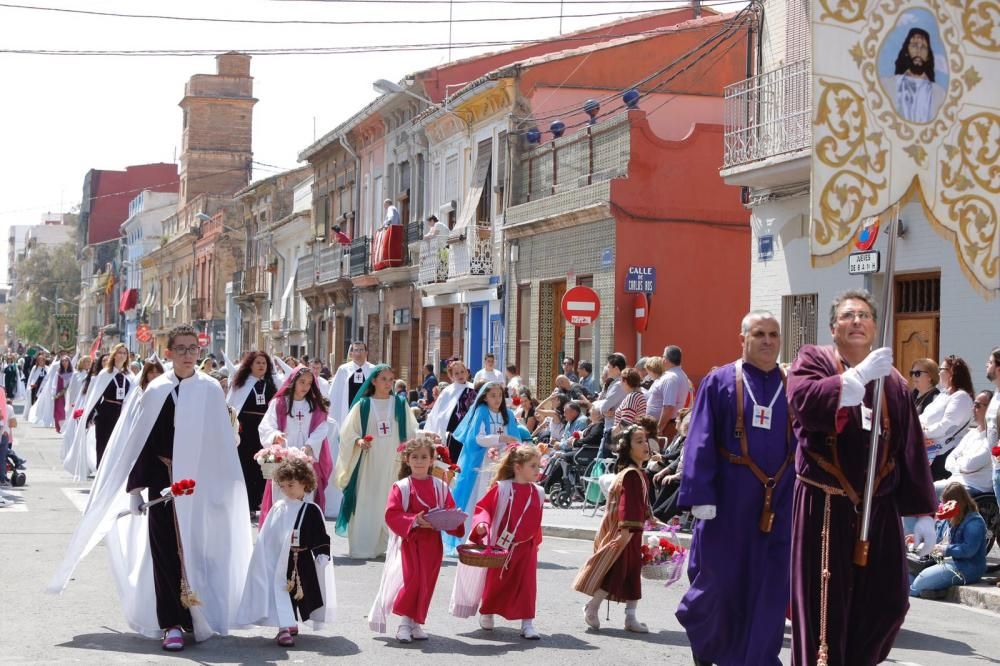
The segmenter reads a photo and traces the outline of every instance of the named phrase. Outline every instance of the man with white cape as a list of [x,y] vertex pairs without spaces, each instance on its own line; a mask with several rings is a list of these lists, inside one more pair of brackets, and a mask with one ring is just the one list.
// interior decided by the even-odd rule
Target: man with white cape
[[[348,413],[359,390],[371,374],[375,366],[368,361],[368,351],[366,343],[359,341],[351,342],[349,350],[351,360],[339,367],[329,384],[329,393],[327,397],[330,402],[328,417],[330,425],[328,439],[332,456],[336,461],[339,453],[339,433],[346,420]],[[336,474],[331,479],[326,492],[326,515],[330,517],[338,517],[343,494],[336,483]]]
[[[163,637],[165,649],[178,651],[184,647],[182,629],[192,629],[197,642],[216,634],[226,635],[233,626],[252,550],[252,538],[246,493],[236,452],[236,443],[220,386],[213,378],[194,371],[194,361],[198,354],[197,331],[184,324],[169,332],[167,356],[175,361],[172,369],[152,382],[136,402],[133,415],[125,415],[109,441],[106,463],[100,468],[81,522],[71,540],[64,560],[46,590],[61,593],[80,560],[103,538],[107,544],[114,576],[128,624],[135,631],[149,637]],[[194,494],[150,508],[143,517],[141,489],[147,488],[151,500],[160,496],[160,490],[181,479],[194,479],[197,484]],[[132,512],[116,521],[122,511]]]
[[56,357],[46,374],[37,393],[37,398],[28,411],[28,422],[43,427],[51,427],[55,426],[54,411],[54,398],[56,383],[59,376],[59,358]]

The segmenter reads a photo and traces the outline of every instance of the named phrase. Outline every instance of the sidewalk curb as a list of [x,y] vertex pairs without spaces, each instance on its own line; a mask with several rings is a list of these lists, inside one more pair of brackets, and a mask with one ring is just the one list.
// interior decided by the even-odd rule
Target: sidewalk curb
[[976,584],[978,585],[958,586],[951,588],[947,600],[971,607],[981,609],[1000,614],[1000,589],[994,585]]
[[[563,525],[547,524],[543,524],[542,531],[544,537],[571,539],[593,542],[597,534],[597,528],[583,527],[576,527]],[[691,539],[691,534],[681,532],[677,532],[674,538],[682,546],[689,547]]]

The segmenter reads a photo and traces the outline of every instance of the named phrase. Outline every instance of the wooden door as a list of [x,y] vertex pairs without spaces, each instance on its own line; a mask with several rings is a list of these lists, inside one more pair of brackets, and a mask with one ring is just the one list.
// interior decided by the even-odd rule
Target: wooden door
[[561,305],[563,297],[567,289],[566,281],[561,281],[552,284],[552,305],[553,321],[551,357],[552,361],[551,372],[551,386],[555,386],[555,379],[562,371],[562,360],[565,355],[564,345],[565,339],[566,322],[561,312]]
[[937,315],[897,316],[894,328],[894,358],[896,367],[906,378],[915,360],[923,358],[938,360],[938,328],[939,320]]

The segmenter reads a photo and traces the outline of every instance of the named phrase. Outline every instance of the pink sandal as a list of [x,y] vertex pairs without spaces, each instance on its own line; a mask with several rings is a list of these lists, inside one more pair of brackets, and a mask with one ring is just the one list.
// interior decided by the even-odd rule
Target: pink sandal
[[288,628],[290,633],[293,637],[298,635],[299,633],[299,629],[297,626],[293,626]]
[[276,638],[277,645],[284,647],[294,647],[294,639],[289,628],[281,628]]
[[162,645],[163,650],[174,652],[181,651],[185,648],[182,630],[178,627],[173,627],[168,629],[164,630]]

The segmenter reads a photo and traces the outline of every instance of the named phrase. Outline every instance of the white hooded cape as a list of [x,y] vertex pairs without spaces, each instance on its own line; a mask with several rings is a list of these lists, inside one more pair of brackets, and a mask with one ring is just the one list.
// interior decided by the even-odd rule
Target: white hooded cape
[[441,391],[426,420],[424,430],[433,432],[444,438],[447,433],[447,427],[458,401],[465,389],[474,389],[474,385],[468,382],[463,384],[455,383],[449,384],[445,389]]
[[[348,398],[348,386],[350,375],[357,366],[351,361],[340,366],[333,378],[329,383],[329,392],[326,396],[330,402],[328,417],[328,442],[334,462],[338,461],[341,426],[345,423],[350,407],[347,402]],[[326,492],[326,515],[331,518],[338,516],[343,497],[342,491],[336,484],[336,468],[331,476]],[[366,361],[361,367],[367,379],[375,366]]]
[[[287,587],[287,571],[292,533],[298,513],[304,502],[283,497],[271,507],[254,548],[239,609],[236,618],[239,625],[255,625],[275,627],[294,627],[297,623]],[[331,626],[335,620],[337,606],[335,580],[332,559],[319,566],[311,555],[305,558],[300,555],[299,566],[315,566],[324,604],[310,615],[307,622],[315,631]]]
[[[227,634],[233,626],[253,546],[246,491],[236,449],[235,439],[219,384],[209,376],[197,373],[184,381],[176,409],[173,461],[173,480],[194,479],[197,483],[195,494],[178,498],[175,504],[188,582],[202,604],[191,608],[196,640],[204,640],[214,633]],[[172,370],[154,380],[136,400],[134,409],[118,423],[124,426],[110,439],[107,456],[96,477],[81,523],[73,534],[64,559],[46,590],[54,594],[63,591],[79,562],[102,538],[107,540],[114,575],[128,624],[136,632],[153,638],[162,635],[156,617],[145,516],[129,515],[115,521],[118,513],[129,509],[129,497],[125,490],[129,475],[168,396],[179,382]]]
[[[30,387],[35,383],[37,375],[41,372],[39,366],[33,364],[28,374],[28,378],[24,383],[25,388],[23,397],[25,402],[26,407],[30,412],[30,398],[31,394]],[[49,366],[45,367],[47,374],[49,370]]]
[[37,393],[36,402],[30,408],[28,412],[28,422],[43,427],[54,427],[54,395],[56,383],[58,376],[58,366],[53,363],[48,366],[47,373]]
[[[86,427],[87,421],[114,376],[107,369],[101,371],[92,379],[82,407],[83,414],[77,419],[73,431],[73,439],[67,450],[63,463],[64,469],[71,474],[76,482],[84,481],[96,468],[96,435],[93,425]],[[126,400],[134,392],[138,382],[136,378],[126,371],[126,377],[130,380],[126,395]],[[67,418],[72,421],[72,412]],[[123,400],[123,412],[126,404]]]

